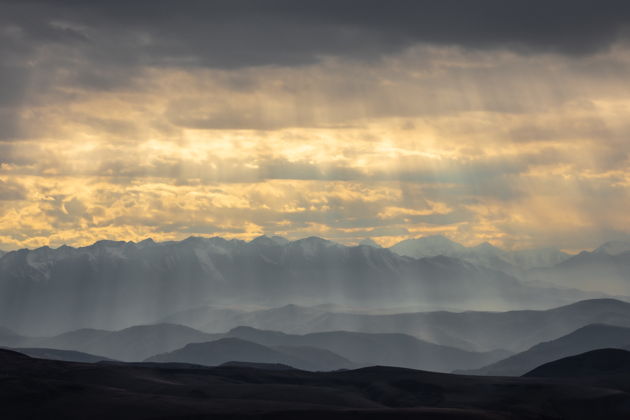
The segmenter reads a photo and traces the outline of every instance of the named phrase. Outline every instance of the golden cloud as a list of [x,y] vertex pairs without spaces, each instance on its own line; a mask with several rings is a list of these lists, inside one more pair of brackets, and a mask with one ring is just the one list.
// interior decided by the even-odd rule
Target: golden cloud
[[262,233],[279,234],[294,238],[317,234],[351,244],[369,235],[384,244],[420,234],[440,233],[465,243],[489,242],[514,247],[555,244],[567,248],[594,246],[593,235],[629,235],[630,181],[630,92],[625,73],[608,69],[630,69],[630,53],[622,49],[580,59],[541,54],[526,56],[503,52],[467,52],[450,48],[418,48],[366,65],[334,58],[304,67],[260,67],[229,71],[196,69],[146,68],[142,77],[106,91],[65,86],[43,92],[37,100],[24,106],[20,115],[21,138],[0,145],[0,248],[67,244],[82,245],[104,238],[138,240],[150,236],[157,240],[178,239],[191,235],[221,235],[247,239]]

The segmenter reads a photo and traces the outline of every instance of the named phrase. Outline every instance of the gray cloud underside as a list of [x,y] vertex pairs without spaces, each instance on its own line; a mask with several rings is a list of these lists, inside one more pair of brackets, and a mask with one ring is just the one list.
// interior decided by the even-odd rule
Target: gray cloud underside
[[[458,46],[467,49],[506,49],[523,53],[547,52],[578,56],[602,51],[618,42],[625,42],[629,35],[630,3],[622,1],[559,0],[555,1],[451,0],[395,0],[386,2],[371,0],[288,0],[152,1],[138,0],[129,3],[115,0],[104,2],[26,0],[0,0],[0,140],[17,139],[25,135],[20,123],[20,109],[33,105],[48,92],[55,89],[55,102],[73,96],[64,86],[105,91],[136,83],[144,77],[142,70],[149,66],[230,69],[264,65],[297,66],[315,63],[324,57],[340,57],[346,60],[369,60],[399,53],[406,48],[417,45]],[[234,117],[220,114],[196,119],[182,116],[174,123],[189,127],[208,128],[234,128]],[[236,126],[261,128],[261,122],[250,116]],[[271,120],[263,128],[277,128]],[[507,104],[497,103],[504,110]]]
[[6,54],[22,54],[43,44],[72,44],[88,53],[95,60],[122,63],[196,64],[224,68],[268,64],[291,65],[309,63],[324,55],[364,57],[390,53],[417,43],[430,43],[462,46],[466,48],[504,48],[572,54],[585,54],[606,48],[621,37],[625,38],[630,16],[630,3],[624,1],[562,0],[553,1],[455,0],[395,0],[386,2],[373,0],[278,0],[150,1],[146,0],[94,2],[78,1],[4,1],[0,2],[2,10],[0,22],[13,28],[9,33],[5,30],[2,46]]

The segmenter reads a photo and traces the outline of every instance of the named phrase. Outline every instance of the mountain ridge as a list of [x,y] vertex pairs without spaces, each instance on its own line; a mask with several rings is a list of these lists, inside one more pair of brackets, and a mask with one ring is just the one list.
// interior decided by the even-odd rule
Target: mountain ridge
[[437,344],[480,351],[504,348],[513,352],[522,351],[542,341],[547,341],[569,333],[578,328],[593,323],[602,323],[630,327],[630,303],[616,299],[607,298],[586,300],[544,310],[480,311],[433,311],[380,314],[341,312],[318,307],[304,307],[293,305],[278,308],[231,313],[227,316],[223,310],[209,310],[210,317],[223,317],[207,323],[203,311],[195,310],[199,318],[189,317],[187,313],[174,320],[179,321],[189,320],[197,328],[211,332],[222,332],[238,326],[246,326],[264,330],[280,331],[289,334],[303,334],[339,330],[372,333],[403,333]]
[[186,363],[207,366],[218,366],[233,362],[276,364],[290,366],[297,369],[317,371],[345,369],[355,367],[354,363],[332,352],[325,352],[321,349],[313,349],[307,348],[303,349],[271,347],[239,338],[228,336],[214,341],[188,344],[181,348],[169,352],[153,355],[143,361],[149,363],[159,362],[176,363]]
[[458,258],[480,265],[505,270],[511,273],[518,273],[523,270],[544,267],[551,267],[564,261],[572,256],[554,248],[547,248],[527,249],[512,251],[501,249],[487,242],[483,242],[474,246],[467,247],[440,235],[434,235],[417,238],[406,239],[388,248],[399,255],[417,258],[435,257],[440,255]]
[[454,370],[453,366],[462,365],[483,365],[483,360],[497,360],[505,356],[506,352],[473,352],[457,348],[435,344],[405,334],[395,333],[366,333],[343,331],[329,331],[302,335],[288,334],[276,331],[266,331],[248,327],[238,327],[229,331],[224,335],[238,338],[268,346],[290,346],[295,347],[304,346],[320,348],[332,352],[362,365],[383,365],[444,372]]
[[418,259],[400,256],[387,249],[362,246],[350,247],[315,237],[285,243],[277,239],[259,238],[249,242],[219,238],[190,237],[180,242],[145,242],[100,241],[90,246],[78,248],[62,247],[54,250],[48,247],[10,252],[0,259],[0,318],[9,328],[32,335],[79,328],[120,329],[132,324],[149,324],[169,314],[204,305],[211,299],[227,303],[277,306],[289,303],[328,304],[356,304],[364,307],[424,302],[436,304],[462,306],[525,302],[554,305],[586,297],[582,292],[545,288],[529,285],[504,272],[475,265],[460,259],[442,256]]
[[579,328],[571,333],[553,340],[540,343],[523,352],[511,356],[505,359],[476,370],[461,371],[461,373],[495,376],[521,376],[540,366],[556,360],[603,348],[624,348],[630,346],[630,328],[619,327],[602,324],[592,324]]

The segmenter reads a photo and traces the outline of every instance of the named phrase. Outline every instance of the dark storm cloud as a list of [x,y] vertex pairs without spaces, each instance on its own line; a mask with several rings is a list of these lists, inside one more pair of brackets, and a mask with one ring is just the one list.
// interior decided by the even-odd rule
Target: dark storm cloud
[[[296,66],[314,63],[327,56],[367,60],[398,53],[414,45],[458,46],[467,49],[507,49],[523,53],[552,52],[569,55],[582,55],[600,51],[629,36],[630,3],[625,1],[559,0],[555,1],[453,0],[392,0],[387,2],[371,0],[213,0],[58,1],[34,0],[0,0],[0,142],[25,137],[22,111],[45,101],[59,103],[78,89],[106,92],[123,86],[143,83],[146,66],[228,69],[265,65]],[[194,128],[242,128],[273,129],[286,126],[286,121],[276,121],[263,114],[218,111],[209,115],[176,117],[173,124]],[[497,92],[488,106],[505,110],[516,105],[500,101],[506,92]]]
[[0,3],[2,10],[0,21],[4,27],[3,50],[23,52],[43,44],[70,44],[82,49],[89,59],[103,62],[185,65],[189,64],[225,68],[267,64],[294,65],[312,62],[325,55],[341,55],[347,57],[367,57],[390,53],[418,43],[462,46],[466,48],[507,48],[525,51],[547,51],[570,54],[585,54],[605,48],[622,36],[630,20],[630,3],[626,1],[562,0],[551,1],[459,0],[392,0],[387,2],[372,0],[264,0],[166,1],[162,0],[110,1],[83,1],[5,0]]

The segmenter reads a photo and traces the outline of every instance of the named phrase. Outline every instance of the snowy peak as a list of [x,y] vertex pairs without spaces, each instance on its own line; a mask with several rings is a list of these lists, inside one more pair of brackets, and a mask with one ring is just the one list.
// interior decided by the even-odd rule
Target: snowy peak
[[407,239],[389,248],[394,252],[400,255],[417,258],[426,257],[432,257],[440,255],[447,256],[457,256],[466,251],[466,247],[447,238],[439,235],[435,235],[412,239]]
[[375,248],[382,248],[380,245],[371,238],[365,238],[358,243],[359,246],[367,246]]
[[471,248],[470,249],[474,252],[482,253],[482,254],[494,256],[500,256],[506,253],[505,251],[487,242],[483,242],[483,243],[477,245]]
[[442,236],[429,236],[420,238],[405,240],[389,248],[397,254],[414,258],[422,258],[440,256],[459,258],[475,264],[498,269],[511,271],[515,269],[526,270],[534,268],[550,267],[567,260],[570,256],[556,249],[550,248],[510,251],[504,250],[486,242],[470,247],[466,247]]
[[154,246],[156,245],[155,241],[151,238],[147,238],[137,243],[137,246],[141,248],[150,247],[150,246]]
[[274,236],[276,235],[270,237],[265,235],[263,235],[253,239],[253,240],[248,243],[252,245],[267,246],[282,246],[288,244],[289,242],[288,240],[280,236]]
[[285,245],[289,243],[290,242],[289,240],[285,238],[280,236],[275,235],[270,238],[273,242],[274,242],[279,245]]
[[319,255],[324,249],[339,246],[337,243],[318,237],[313,236],[302,239],[294,241],[289,243],[289,248],[300,250],[303,255],[313,257]]
[[554,248],[543,248],[539,249],[531,249],[512,251],[504,256],[514,265],[527,269],[542,267],[549,267],[554,266],[567,260],[572,256]]
[[127,244],[128,244],[128,242],[120,241],[104,240],[100,240],[88,247],[95,248],[113,248],[123,246]]

